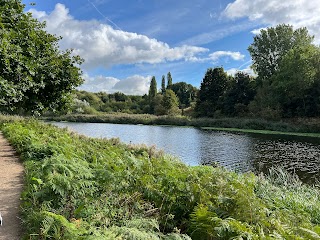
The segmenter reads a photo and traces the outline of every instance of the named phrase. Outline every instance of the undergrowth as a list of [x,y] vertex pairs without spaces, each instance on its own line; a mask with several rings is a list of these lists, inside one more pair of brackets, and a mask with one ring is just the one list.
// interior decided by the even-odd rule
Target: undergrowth
[[125,145],[115,140],[97,139],[89,138],[34,120],[18,120],[1,123],[1,130],[20,155],[25,167],[25,186],[22,196],[22,212],[26,233],[25,239],[178,239],[297,239],[320,239],[320,192],[317,188],[303,185],[297,179],[292,178],[282,171],[272,171],[271,177],[267,178],[250,174],[237,174],[223,169],[206,166],[190,167],[171,157],[148,147]]

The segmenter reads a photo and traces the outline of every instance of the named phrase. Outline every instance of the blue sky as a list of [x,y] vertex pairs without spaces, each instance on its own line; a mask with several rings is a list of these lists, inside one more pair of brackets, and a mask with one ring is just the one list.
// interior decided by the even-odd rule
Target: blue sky
[[[148,92],[151,76],[155,76],[160,87],[161,77],[170,71],[174,82],[184,81],[193,85],[199,87],[205,73],[209,67],[223,66],[228,73],[232,74],[239,70],[252,73],[250,67],[251,59],[247,49],[252,42],[259,29],[283,23],[287,23],[297,27],[307,26],[311,34],[316,36],[316,43],[319,43],[320,29],[320,7],[319,0],[288,0],[284,1],[274,0],[140,0],[79,0],[75,1],[55,0],[23,0],[27,11],[31,11],[34,17],[47,22],[47,31],[63,37],[60,43],[61,49],[73,48],[75,53],[83,57],[86,62],[81,66],[85,82],[79,89],[96,92],[103,91],[110,93],[120,91],[129,94],[137,94],[141,95]],[[29,4],[36,3],[35,7]]]

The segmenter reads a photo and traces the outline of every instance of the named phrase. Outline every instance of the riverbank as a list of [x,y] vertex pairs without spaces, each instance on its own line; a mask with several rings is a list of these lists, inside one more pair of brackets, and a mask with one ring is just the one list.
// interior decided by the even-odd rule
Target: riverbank
[[116,113],[114,114],[88,115],[70,115],[43,117],[42,120],[55,121],[82,122],[101,123],[132,124],[157,125],[189,126],[197,127],[214,130],[245,132],[264,134],[280,134],[301,136],[320,137],[320,119],[291,119],[275,121],[271,121],[262,119],[234,118],[193,118],[182,116],[158,116],[146,114],[130,114]]
[[305,137],[320,138],[320,133],[309,133],[291,132],[286,132],[267,130],[260,130],[248,129],[230,128],[226,128],[208,127],[202,127],[200,128],[205,130],[220,131],[227,132],[246,133],[256,134],[271,135],[281,135],[292,136]]
[[249,174],[237,174],[223,169],[206,166],[190,167],[171,157],[158,152],[153,148],[125,145],[116,140],[94,139],[81,136],[35,120],[19,120],[1,124],[1,129],[7,138],[15,147],[24,163],[26,171],[26,185],[22,197],[23,221],[28,232],[26,238],[31,239],[167,239],[241,239],[271,239],[276,237],[286,239],[320,239],[320,190],[314,187],[306,186],[294,178],[281,171],[273,171],[271,178],[259,177]]

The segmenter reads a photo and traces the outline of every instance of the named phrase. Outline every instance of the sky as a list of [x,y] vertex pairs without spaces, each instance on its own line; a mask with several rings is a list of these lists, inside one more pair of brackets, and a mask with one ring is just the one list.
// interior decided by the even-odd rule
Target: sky
[[295,27],[307,27],[310,33],[315,36],[315,43],[320,44],[320,7],[319,0],[164,0],[77,0],[73,1],[61,0],[23,0],[27,10],[40,21],[47,21],[46,30],[50,33],[63,37],[59,44],[61,50],[72,49],[86,61],[80,66],[83,73],[84,82],[78,89],[94,92],[104,91],[108,93],[121,92],[131,95],[142,95],[148,93],[151,77],[155,76],[160,89],[162,75],[166,75],[170,71],[174,83],[183,81],[199,87],[207,69],[222,66],[230,75],[238,71],[243,71],[252,74],[251,66],[251,58],[247,48],[253,41],[254,36],[262,29],[284,23],[289,24]]

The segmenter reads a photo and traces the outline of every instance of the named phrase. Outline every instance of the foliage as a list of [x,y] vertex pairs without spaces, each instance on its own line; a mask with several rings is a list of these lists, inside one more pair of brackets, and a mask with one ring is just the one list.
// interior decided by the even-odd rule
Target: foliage
[[71,50],[59,51],[58,44],[59,38],[44,31],[45,24],[39,22],[31,16],[31,13],[24,13],[24,5],[19,1],[9,0],[2,3],[0,7],[0,56],[1,60],[0,67],[0,110],[8,112],[30,113],[36,115],[40,114],[44,111],[49,110],[54,111],[63,109],[70,102],[72,90],[82,83],[81,72],[78,66],[83,61],[77,56],[72,56]]
[[198,116],[206,116],[213,117],[216,111],[222,109],[223,100],[223,96],[227,88],[228,77],[227,75],[222,67],[218,67],[214,68],[208,68],[201,84],[199,92],[197,101],[196,110]]
[[125,145],[113,140],[87,138],[34,120],[22,120],[18,119],[13,122],[2,122],[1,129],[5,135],[14,146],[24,162],[26,173],[25,179],[26,183],[25,189],[21,197],[24,224],[27,231],[25,239],[191,239],[254,239],[318,239],[320,231],[320,193],[319,189],[302,185],[297,179],[292,178],[282,171],[272,173],[269,178],[257,177],[252,174],[241,175],[218,168],[202,166],[193,167],[187,166],[169,156],[164,155],[153,148]]
[[292,49],[296,47],[303,46],[307,46],[311,44],[313,37],[309,36],[307,28],[299,28],[294,30],[292,26],[284,24],[280,24],[275,27],[270,27],[266,29],[262,29],[259,34],[254,37],[254,42],[249,46],[248,51],[249,51],[253,61],[253,65],[252,66],[261,81],[266,81],[279,69],[279,65],[285,55]]
[[157,83],[155,77],[153,76],[150,83],[149,93],[149,97],[150,101],[156,96],[157,92]]
[[107,112],[114,112],[133,113],[137,114],[142,113],[149,113],[149,101],[147,95],[141,96],[136,96],[126,95],[120,92],[109,94],[102,92],[95,93],[83,91],[76,91],[73,103],[68,111],[59,112],[62,114],[72,113],[79,114],[99,114]]
[[320,116],[319,105],[318,91],[320,72],[319,66],[320,58],[320,48],[312,43],[314,38],[309,35],[307,28],[299,28],[294,30],[292,26],[283,24],[263,30],[254,38],[254,42],[249,47],[249,51],[253,60],[253,68],[258,75],[257,79],[258,85],[257,94],[254,101],[250,104],[250,108],[253,114],[265,117],[270,116],[275,117]]
[[149,96],[149,102],[150,108],[149,113],[153,113],[155,112],[155,108],[156,106],[159,102],[155,100],[155,98],[157,94],[157,85],[156,78],[153,76],[150,83],[149,93],[148,98]]
[[190,84],[185,83],[187,82],[180,82],[172,84],[171,88],[177,96],[179,100],[179,107],[183,109],[183,108],[190,107],[192,102],[195,102],[198,90],[193,86]]
[[272,77],[272,84],[271,86],[274,92],[274,96],[281,108],[283,115],[287,117],[298,116],[314,116],[319,114],[319,90],[317,87],[320,81],[320,71],[319,67],[320,59],[320,48],[312,45],[305,47],[297,47],[290,50],[283,58],[279,65],[279,69]]
[[256,93],[255,87],[256,87],[255,80],[247,74],[240,72],[238,72],[231,80],[227,91],[224,100],[224,114],[233,116],[238,115],[244,115],[248,111],[247,107],[252,100],[253,100]]
[[161,87],[161,93],[164,94],[166,90],[165,81],[165,75],[162,76]]
[[178,114],[179,110],[178,106],[179,104],[178,99],[173,90],[169,89],[167,89],[163,97],[161,104],[165,110],[165,114],[168,115],[174,115]]

